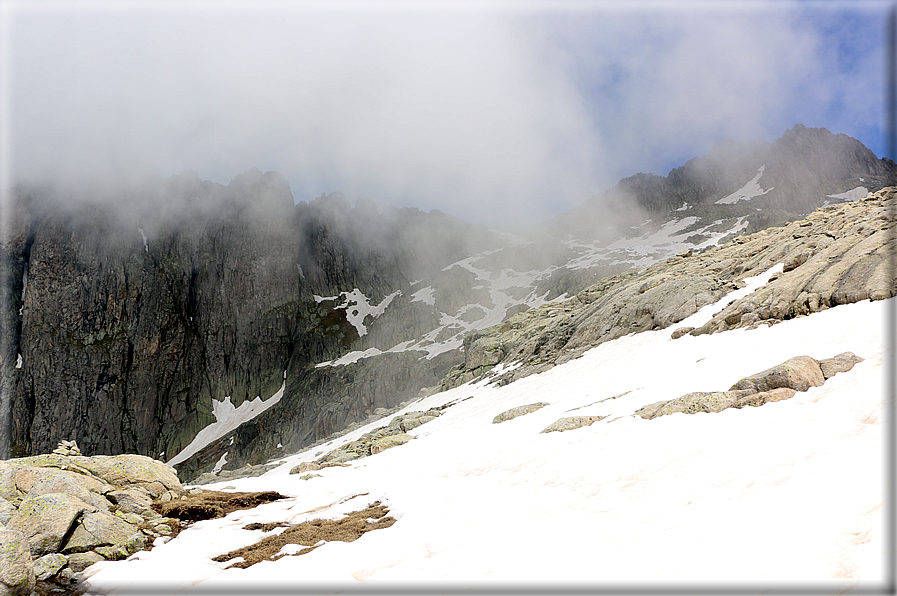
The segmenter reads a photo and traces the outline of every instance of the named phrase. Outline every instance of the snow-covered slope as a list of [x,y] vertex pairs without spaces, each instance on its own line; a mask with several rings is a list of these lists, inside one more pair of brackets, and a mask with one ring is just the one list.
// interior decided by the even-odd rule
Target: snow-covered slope
[[[411,431],[416,440],[341,467],[326,468],[307,481],[288,471],[389,421],[381,420],[315,449],[284,458],[282,465],[259,477],[228,481],[203,488],[246,491],[277,490],[291,498],[193,525],[172,541],[124,561],[97,563],[86,572],[91,590],[121,594],[149,589],[259,591],[266,588],[417,587],[481,586],[622,588],[685,587],[757,589],[816,586],[830,593],[881,586],[885,576],[885,523],[884,382],[894,357],[884,339],[896,299],[845,305],[771,326],[670,340],[671,329],[644,332],[604,343],[575,360],[504,386],[467,384],[411,404],[406,410],[421,410],[454,402],[441,416]],[[632,415],[641,406],[694,391],[724,390],[743,377],[804,354],[821,360],[849,350],[866,359],[851,370],[788,400],[710,414],[676,414],[647,421]],[[241,529],[249,523],[336,518],[378,500],[399,520],[390,528],[370,532],[353,543],[330,542],[302,556],[287,556],[244,569],[228,569],[211,558],[262,539],[263,531]],[[608,417],[590,426],[564,432],[539,433],[559,417],[597,414]],[[540,401],[551,404],[533,413],[498,425],[491,420],[509,408]],[[729,303],[729,295],[682,323],[698,324]]]

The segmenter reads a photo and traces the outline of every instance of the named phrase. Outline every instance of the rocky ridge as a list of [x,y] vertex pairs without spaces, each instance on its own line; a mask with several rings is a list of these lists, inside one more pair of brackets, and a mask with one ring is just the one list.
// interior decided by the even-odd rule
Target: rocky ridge
[[[5,442],[0,431],[0,457],[48,452],[60,436],[75,438],[87,455],[133,452],[168,460],[186,447],[201,430],[216,422],[216,407],[226,400],[235,408],[253,400],[277,404],[213,441],[176,466],[184,480],[206,472],[257,473],[284,452],[295,452],[416,397],[481,375],[528,341],[481,331],[497,324],[534,325],[516,335],[537,335],[525,355],[528,371],[620,334],[675,324],[684,314],[718,298],[743,276],[717,262],[701,274],[683,269],[689,278],[649,279],[639,272],[684,249],[700,260],[708,246],[750,231],[796,219],[862,185],[875,190],[894,177],[894,162],[878,160],[858,141],[820,129],[797,127],[772,144],[726,144],[674,171],[661,183],[643,174],[621,182],[617,205],[626,215],[606,230],[597,225],[608,211],[587,208],[565,225],[516,237],[489,232],[436,212],[379,209],[367,200],[352,205],[339,192],[297,205],[281,175],[250,171],[222,187],[188,172],[129,198],[150,207],[131,213],[88,203],[75,210],[55,205],[43,189],[22,189],[0,248],[0,328],[0,418],[15,421]],[[513,319],[563,296],[579,295],[595,313],[551,305],[552,322],[539,315]],[[757,179],[761,193],[733,203],[719,202]],[[774,303],[740,313],[747,323]],[[813,295],[825,292],[807,290],[806,309],[820,307]],[[675,304],[681,293],[689,304]]]
[[[784,226],[767,229],[700,252],[686,251],[660,264],[606,278],[569,299],[513,315],[505,322],[465,338],[465,362],[453,368],[440,385],[441,390],[451,388],[483,375],[492,377],[490,382],[504,384],[566,362],[594,346],[631,333],[670,327],[743,284],[743,279],[763,272],[782,262],[783,271],[758,290],[726,306],[701,328],[675,330],[674,337],[712,333],[734,328],[767,325],[842,304],[865,300],[882,300],[897,294],[895,222],[897,218],[897,187],[888,187],[854,202],[828,206]],[[499,364],[516,365],[498,375],[491,370]]]

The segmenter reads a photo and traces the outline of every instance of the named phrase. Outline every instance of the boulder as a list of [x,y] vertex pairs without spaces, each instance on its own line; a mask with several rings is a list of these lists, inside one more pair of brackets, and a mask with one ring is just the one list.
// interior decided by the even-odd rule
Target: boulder
[[560,432],[588,426],[607,417],[608,416],[575,416],[573,417],[567,417],[559,419],[548,427],[544,429],[541,433],[556,432]]
[[519,406],[498,414],[491,423],[496,424],[516,418],[536,411],[551,404],[544,402],[536,402],[536,403]]
[[179,494],[183,494],[184,490],[173,467],[145,456],[130,454],[112,456],[70,457],[76,464],[110,484],[118,486],[138,486],[161,493],[166,490]]
[[739,390],[749,390],[753,393],[763,392],[782,387],[793,389],[797,391],[805,391],[812,387],[820,386],[824,383],[825,378],[818,362],[809,356],[798,356],[776,366],[740,380],[730,388],[730,391]]
[[314,471],[322,469],[321,465],[315,462],[302,462],[290,470],[289,474],[296,474],[310,471]]
[[15,480],[17,489],[25,493],[28,498],[51,493],[64,493],[75,497],[99,509],[109,509],[109,502],[102,494],[113,489],[113,487],[95,479],[78,473],[50,468],[27,467],[17,470]]
[[59,551],[62,545],[62,541],[69,533],[73,525],[84,512],[95,512],[96,508],[72,496],[62,493],[50,493],[24,499],[10,521],[9,528],[22,532],[28,541],[32,555],[37,556]]
[[9,522],[13,515],[16,509],[9,501],[0,497],[0,526],[6,526]]
[[124,520],[104,511],[99,511],[91,513],[85,513],[78,521],[71,535],[61,551],[66,554],[83,552],[105,546],[122,545],[128,542],[136,532],[136,528]]
[[30,595],[35,585],[35,575],[32,564],[32,559],[27,538],[22,532],[4,527],[0,527],[0,596],[13,595]]
[[465,369],[472,370],[485,366],[493,366],[499,363],[504,356],[504,351],[501,339],[494,337],[479,337],[465,347]]
[[382,437],[373,441],[370,449],[371,455],[376,454],[393,447],[404,444],[411,440],[413,437],[405,433],[398,434]]
[[826,380],[840,372],[846,372],[852,369],[854,365],[865,360],[857,356],[851,352],[845,352],[828,359],[819,360],[818,362],[823,375]]
[[644,406],[634,413],[644,419],[652,419],[660,416],[681,413],[693,414],[701,412],[718,412],[735,405],[739,399],[755,392],[748,390],[731,390],[723,392],[693,392],[672,400],[658,402]]
[[675,340],[689,333],[695,329],[695,327],[687,326],[685,327],[681,327],[674,330],[671,334],[671,339]]
[[126,513],[140,514],[151,509],[151,500],[145,492],[132,489],[113,490],[106,494],[107,499],[117,506],[119,511]]
[[759,406],[769,402],[778,401],[789,399],[797,393],[794,389],[786,388],[778,388],[769,391],[751,394],[737,400],[733,407],[740,408],[747,406]]
[[51,553],[41,557],[34,561],[33,568],[36,580],[40,581],[44,581],[49,579],[58,573],[61,569],[67,565],[68,558],[64,555],[60,553]]
[[91,551],[73,554],[68,556],[68,568],[75,573],[79,573],[94,563],[105,560],[103,556]]

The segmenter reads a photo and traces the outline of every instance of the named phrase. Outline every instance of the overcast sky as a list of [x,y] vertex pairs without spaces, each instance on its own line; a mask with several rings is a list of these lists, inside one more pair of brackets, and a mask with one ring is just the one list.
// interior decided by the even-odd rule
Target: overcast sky
[[888,154],[885,121],[886,24],[893,2],[806,3],[720,2],[437,3],[331,2],[254,3],[20,2],[1,0],[3,182],[60,178],[67,181],[130,180],[151,172],[166,176],[194,169],[200,177],[224,184],[251,167],[282,172],[298,202],[333,190],[387,204],[440,210],[475,222],[538,219],[566,210],[638,171],[663,175],[725,139],[771,141],[798,122],[857,137],[880,157]]

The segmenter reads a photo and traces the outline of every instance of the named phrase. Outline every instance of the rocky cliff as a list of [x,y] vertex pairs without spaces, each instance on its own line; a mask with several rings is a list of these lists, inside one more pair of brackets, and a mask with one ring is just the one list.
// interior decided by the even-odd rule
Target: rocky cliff
[[[297,205],[280,174],[249,171],[225,187],[202,181],[188,172],[147,191],[146,206],[131,208],[112,201],[73,203],[61,190],[20,189],[2,249],[4,292],[2,365],[4,406],[11,412],[4,458],[48,451],[62,438],[75,439],[87,454],[142,453],[165,459],[184,449],[201,429],[214,422],[213,401],[229,400],[233,406],[274,395],[288,380],[291,392],[301,390],[310,407],[301,408],[303,436],[311,436],[404,396],[402,382],[376,381],[381,389],[369,394],[336,417],[323,406],[346,393],[337,378],[317,382],[313,364],[338,357],[359,341],[367,317],[354,326],[343,299],[319,300],[355,288],[375,305],[414,279],[469,254],[477,228],[441,214],[407,209],[380,213],[368,203],[352,207],[340,194]],[[390,331],[396,338],[416,331],[412,325]],[[434,384],[444,370],[438,368],[421,382]]]
[[[736,236],[801,218],[817,206],[831,204],[834,222],[842,205],[895,179],[895,163],[877,159],[858,141],[820,129],[795,128],[773,143],[725,144],[663,177],[637,175],[543,228],[501,233],[470,225],[438,212],[378,208],[369,201],[350,202],[339,193],[296,204],[283,176],[251,170],[224,186],[201,180],[194,172],[156,181],[120,196],[75,196],[65,189],[19,188],[10,208],[0,248],[0,327],[0,417],[10,422],[0,441],[0,458],[20,457],[48,451],[61,439],[75,439],[87,455],[137,453],[174,463],[185,481],[210,470],[259,464],[305,446],[417,396],[482,374],[501,360],[525,358],[529,372],[624,333],[673,324],[718,297],[761,264],[756,256],[710,256],[709,248],[725,242],[724,250],[757,250],[768,260],[771,249],[730,242]],[[794,256],[808,272],[842,245],[815,223],[788,233],[805,235],[783,240],[775,256]],[[652,268],[683,249],[702,256],[680,257],[661,271]],[[613,227],[595,226],[597,214],[617,212]],[[820,291],[806,288],[806,304],[826,304]],[[504,337],[526,320],[526,339]],[[575,295],[580,303],[545,304]]]

